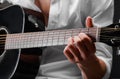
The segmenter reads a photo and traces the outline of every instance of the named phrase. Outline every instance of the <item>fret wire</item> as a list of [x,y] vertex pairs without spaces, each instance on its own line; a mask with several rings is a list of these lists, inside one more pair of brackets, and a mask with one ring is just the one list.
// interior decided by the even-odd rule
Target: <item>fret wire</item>
[[[39,36],[42,32],[39,34],[38,34]],[[35,35],[37,36],[37,32]],[[27,34],[26,34],[27,36],[29,35]],[[86,32],[85,30],[84,32]],[[52,35],[51,33],[50,35]],[[76,30],[75,29],[75,31],[76,31]],[[68,30],[68,32],[69,32],[69,31]]]
[[[46,42],[46,46],[48,42],[48,40],[46,39],[48,35],[48,32],[44,32],[43,35],[42,45],[40,46],[43,46],[44,42],[45,40]],[[41,39],[42,39],[42,38],[41,37]]]
[[[62,32],[61,33],[57,35],[55,33],[49,32],[49,36],[50,36],[50,38],[48,38],[48,40],[52,40],[52,45],[53,45],[53,38],[56,38],[57,37],[60,42],[61,40],[64,41],[64,44],[66,40],[68,39],[68,38],[77,34],[75,29],[75,33],[72,33],[70,32],[71,30],[65,32],[64,31],[59,31],[59,32]],[[23,42],[27,42],[27,43],[30,43],[31,42],[31,40],[28,40],[32,38],[32,36],[36,35],[35,36],[39,36],[39,38],[37,37],[37,41],[43,41],[40,39],[43,35],[41,35],[41,33],[36,34],[35,33],[32,35],[31,34],[24,34],[27,35],[28,38],[24,38],[20,40],[24,40]],[[47,37],[44,36],[44,40],[46,40],[47,39]],[[74,29],[72,29],[72,32],[74,32]],[[36,41],[34,36],[34,40]],[[15,36],[16,38],[18,38],[18,36],[17,37]],[[35,42],[37,44],[37,42]],[[22,43],[19,43],[22,44]],[[66,35],[64,36],[64,35]],[[79,30],[80,30],[80,29]],[[44,32],[45,33],[45,32]],[[69,33],[68,32],[69,32]],[[79,32],[78,32],[79,33]],[[72,34],[72,35],[71,35]],[[40,36],[41,35],[41,36]],[[29,36],[29,37],[28,37]],[[59,38],[58,37],[59,37]],[[67,39],[66,38],[67,38]],[[27,40],[26,39],[27,39]],[[33,39],[32,39],[33,40]],[[20,41],[19,41],[20,42]],[[23,44],[24,44],[24,43]],[[17,46],[17,45],[16,46]]]
[[[23,39],[25,40],[24,37]],[[69,36],[69,35],[68,34],[68,36]]]
[[45,32],[48,34],[46,39],[44,40],[48,39],[47,40],[46,46],[47,44],[49,47],[50,40],[49,36],[49,32]]
[[55,33],[55,31],[53,37],[54,44],[52,45],[57,45],[58,41],[58,37],[55,36],[59,34],[56,34],[59,32]]
[[53,31],[51,33],[50,31],[48,37],[49,37],[51,41],[52,39],[51,44],[52,46],[53,44]]
[[61,38],[63,31],[61,31],[59,32],[58,41],[58,45],[61,45],[62,43]]

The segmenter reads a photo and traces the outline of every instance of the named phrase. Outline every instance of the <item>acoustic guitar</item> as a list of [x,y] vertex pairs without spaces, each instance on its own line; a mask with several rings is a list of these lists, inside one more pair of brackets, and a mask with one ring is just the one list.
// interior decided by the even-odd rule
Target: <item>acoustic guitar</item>
[[16,70],[20,55],[21,49],[31,48],[35,48],[48,46],[63,45],[67,44],[67,39],[70,37],[77,35],[81,32],[83,32],[87,34],[93,38],[97,41],[103,42],[109,45],[114,46],[120,46],[120,24],[112,24],[106,27],[100,28],[95,28],[97,27],[91,28],[78,28],[72,29],[58,30],[46,31],[34,32],[30,32],[24,33],[25,17],[25,13],[23,9],[19,6],[17,5],[7,7],[0,10],[0,79],[7,79],[11,78],[15,71]]

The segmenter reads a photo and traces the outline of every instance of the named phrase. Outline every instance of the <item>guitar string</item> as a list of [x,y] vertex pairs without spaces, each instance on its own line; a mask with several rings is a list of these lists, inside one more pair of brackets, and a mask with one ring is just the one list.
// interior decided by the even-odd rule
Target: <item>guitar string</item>
[[[109,37],[113,37],[114,38],[115,36],[99,35],[99,36],[104,36],[105,39],[109,38]],[[53,36],[54,35],[54,39],[55,37],[59,37],[60,38],[60,35],[58,35],[57,36],[53,34],[49,34],[49,35],[52,35],[51,39]],[[6,37],[2,37],[2,38],[0,37],[0,41],[5,41],[5,39]],[[47,36],[41,36],[41,35],[37,35],[41,37],[45,38],[45,39],[48,38],[49,39]],[[20,38],[19,36],[16,37],[14,36],[14,38]],[[65,35],[66,37],[71,35]],[[29,36],[29,37],[33,37],[33,36]],[[24,40],[28,38],[25,38]],[[63,37],[62,35],[61,37]],[[12,40],[13,38],[11,38]],[[119,38],[119,37],[116,37]],[[4,39],[2,40],[2,39]],[[91,33],[92,34],[92,33]],[[94,33],[93,33],[94,34]],[[27,35],[28,36],[28,35]]]
[[[120,39],[120,37],[115,36],[117,37],[113,36],[112,36],[100,35],[101,37],[105,37],[101,39],[103,39],[116,38]],[[52,39],[56,37],[51,38],[53,37],[49,38],[47,36],[43,38],[45,39],[52,40],[50,39],[54,40]],[[0,45],[1,43],[1,42],[5,42],[7,40],[2,39],[4,40],[0,40]],[[26,38],[22,39],[24,38],[21,39],[24,40],[28,41],[30,39]],[[55,38],[63,39],[65,37],[57,37]],[[40,41],[44,40],[42,39],[43,40],[38,40]],[[70,36],[68,36],[68,37],[72,37]],[[14,39],[12,38],[11,38],[12,40]],[[15,38],[15,37],[14,36],[14,38]],[[66,36],[66,37],[67,37],[67,36]]]
[[[114,28],[103,28],[105,29],[101,29],[103,30],[102,33],[106,32],[110,32],[115,30],[116,32],[116,30],[119,31],[120,31],[120,29],[116,28],[118,29]],[[68,32],[72,30],[78,31],[78,28],[77,30],[75,29],[68,29]],[[1,34],[3,35],[0,35],[1,36],[6,36],[6,34]],[[46,32],[53,32],[51,31],[43,31]],[[90,30],[96,30],[96,28],[92,29]],[[60,32],[61,32],[61,30],[57,30]],[[88,31],[85,30],[87,33]],[[34,33],[37,33],[35,32],[31,32]],[[28,33],[32,33],[30,32],[28,32]],[[38,32],[38,33],[42,33],[40,32]],[[112,29],[110,30],[107,29]],[[57,31],[56,29],[55,32]],[[64,29],[63,32],[65,31]],[[84,29],[82,30],[84,31]],[[19,32],[18,34],[20,34]],[[25,34],[27,34],[26,32]],[[81,30],[81,29],[80,28],[80,30]],[[67,31],[67,30],[66,29],[66,31]],[[93,33],[94,33],[94,32],[93,31]],[[96,33],[96,32],[95,31],[95,33]],[[23,33],[22,32],[22,34],[23,34]]]
[[[102,33],[105,32],[110,32],[115,30],[116,31],[120,31],[120,28],[103,28],[102,31],[103,29]],[[77,30],[75,31],[79,30],[79,28],[77,29],[68,29],[68,31],[75,30]],[[96,30],[98,28],[92,28],[94,29],[90,29],[92,30]],[[1,36],[6,36],[6,34],[1,34],[3,35],[0,35]],[[51,31],[43,31],[46,32],[53,32]],[[62,31],[60,30],[54,30],[57,31]],[[86,28],[83,28],[83,32],[84,30]],[[30,33],[32,32],[28,32],[26,33]],[[37,32],[33,32],[31,33],[35,33]],[[65,31],[64,29],[63,32]],[[21,33],[16,33],[19,34]],[[81,28],[80,29],[81,31]],[[110,29],[110,30],[109,31],[109,29]],[[66,31],[67,31],[67,30],[66,29]],[[86,32],[87,32],[87,31],[86,30]],[[96,32],[95,31],[95,33],[96,33]]]
[[[41,40],[42,39],[37,39],[37,41],[41,41],[47,40],[51,41],[49,40],[54,40],[55,37],[48,38],[49,37],[44,37],[44,40],[43,39]],[[102,39],[107,40],[108,38],[108,40],[114,36],[110,36],[100,35]],[[64,39],[65,41],[65,37],[56,37],[57,38],[60,40]],[[3,44],[3,41],[5,44],[5,40],[0,40],[0,44]],[[27,39],[23,39],[21,40],[26,40],[28,43],[29,41],[28,40],[30,39],[25,38]],[[113,37],[118,39],[116,40],[119,40],[120,38],[120,37]],[[70,36],[67,35],[66,37],[69,37],[67,39],[72,36],[68,35]],[[13,41],[14,41],[14,40],[13,39]],[[24,41],[24,42],[25,42],[25,41]]]
[[[110,37],[110,38],[114,38],[114,37],[120,38],[120,37],[117,37],[117,36],[98,35],[101,37],[101,36],[104,36],[104,38],[106,38],[106,39]],[[49,38],[47,36],[40,36],[39,34],[38,36],[45,38],[45,39],[48,38],[48,39],[51,39],[53,36]],[[5,41],[6,37],[3,38],[0,37],[0,41]],[[63,36],[56,36],[54,35],[54,39],[55,37],[58,38],[59,37],[59,38],[62,38]],[[29,37],[33,37],[33,36],[30,36],[26,38],[22,38],[23,39],[25,40],[25,39],[28,39]],[[21,38],[18,36],[16,37],[14,36],[14,38]],[[66,35],[65,37],[70,36],[70,35]],[[34,37],[36,37],[35,35]],[[13,39],[13,38],[10,38]],[[94,34],[94,33],[93,33]],[[28,35],[27,36],[28,36]]]
[[[110,36],[104,36],[104,37],[107,37],[106,40],[108,37],[110,37]],[[4,35],[2,35],[3,37]],[[58,37],[58,36],[57,37]],[[112,36],[111,36],[112,37]]]
[[[43,44],[44,42],[42,41],[42,44],[40,46],[36,45],[35,46],[33,45],[33,46],[28,47],[28,48],[33,48],[33,47],[44,47],[44,45],[46,46],[49,46],[47,44]],[[23,44],[21,43],[21,44],[16,44],[19,45],[17,48],[19,48],[19,46],[20,46],[21,49],[23,47],[23,48],[27,48],[27,45],[26,44]],[[65,45],[65,44],[58,44],[58,42],[57,42],[57,45]],[[2,44],[2,45],[0,45],[1,46],[4,47],[5,45]],[[14,48],[14,46],[15,46],[16,49],[16,45],[13,45],[13,48]],[[117,41],[120,42],[119,38]],[[50,46],[53,46],[53,44],[51,44]],[[106,39],[103,39],[103,40],[106,40]],[[10,47],[12,47],[11,44]],[[25,47],[23,47],[25,45]],[[8,47],[9,47],[9,46]],[[22,47],[21,47],[22,46]]]

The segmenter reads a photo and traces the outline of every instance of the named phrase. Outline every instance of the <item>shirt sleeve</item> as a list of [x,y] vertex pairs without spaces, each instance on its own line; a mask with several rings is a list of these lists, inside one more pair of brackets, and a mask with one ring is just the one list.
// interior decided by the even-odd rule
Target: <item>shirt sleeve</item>
[[110,74],[112,65],[112,54],[113,50],[112,52],[112,47],[100,42],[97,42],[95,43],[96,47],[96,51],[97,49],[96,54],[96,55],[99,59],[103,60],[106,65],[107,68],[106,73],[102,79],[109,79]]
[[91,1],[90,5],[91,3],[89,14],[88,12],[88,16],[91,16],[93,18],[93,22],[94,26],[99,27],[104,27],[109,25],[113,23],[114,8],[114,4],[113,0],[98,0],[100,1],[91,0]]
[[2,3],[6,1],[9,1],[7,2],[11,3],[15,5],[19,5],[25,8],[29,9],[40,12],[42,11],[36,6],[34,2],[36,0],[0,0],[0,3]]
[[[91,7],[90,11],[91,10],[89,14],[87,15],[90,16],[93,18],[93,23],[95,27],[104,27],[109,25],[113,23],[113,19],[114,5],[113,0],[102,0],[94,1],[96,0],[91,0],[91,5],[90,9]],[[104,79],[108,79],[110,75],[111,71],[112,63],[112,47],[109,46],[103,43],[99,43],[101,42],[97,43],[96,44],[96,51],[97,49],[96,54],[99,59],[103,60],[106,65],[107,69],[106,73],[103,78]]]

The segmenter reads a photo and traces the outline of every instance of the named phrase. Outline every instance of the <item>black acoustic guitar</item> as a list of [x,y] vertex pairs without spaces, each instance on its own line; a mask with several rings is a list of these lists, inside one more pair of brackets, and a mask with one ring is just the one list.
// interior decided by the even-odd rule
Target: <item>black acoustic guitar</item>
[[75,29],[57,30],[50,31],[34,32],[30,32],[24,33],[25,18],[25,14],[23,9],[19,6],[15,5],[14,6],[10,6],[0,10],[0,55],[0,79],[7,79],[11,78],[14,73],[17,66],[21,50],[21,49],[30,48],[35,48],[48,46],[63,45],[67,44],[67,39],[72,36],[78,35],[81,32],[83,32],[89,35],[94,38],[95,38],[95,41],[98,41],[103,42],[109,45],[116,46],[120,46],[120,24],[111,24],[110,26],[102,28],[79,28]]

